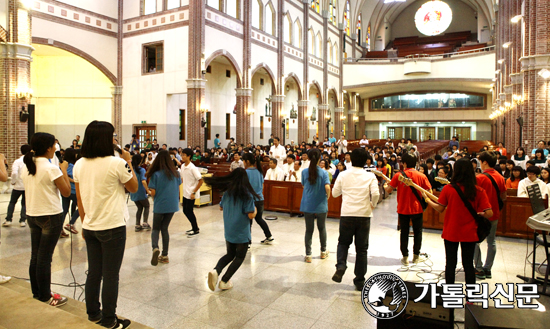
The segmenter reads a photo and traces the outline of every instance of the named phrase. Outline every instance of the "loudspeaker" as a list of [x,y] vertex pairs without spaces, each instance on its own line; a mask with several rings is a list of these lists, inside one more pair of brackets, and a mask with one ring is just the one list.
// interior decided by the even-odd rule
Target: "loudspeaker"
[[517,307],[513,309],[498,309],[491,307],[484,309],[480,306],[474,305],[466,305],[465,310],[465,319],[464,328],[467,329],[495,329],[500,328],[504,329],[521,328],[537,329],[548,328],[548,313],[532,309],[518,309]]
[[[414,282],[404,281],[408,291],[409,299],[406,309],[400,316],[390,320],[383,320],[381,319],[377,321],[377,328],[419,328],[450,329],[454,327],[454,309],[447,309],[443,308],[443,301],[441,297],[442,291],[442,286],[436,286],[436,291],[438,295],[436,298],[436,309],[431,309],[431,295],[429,291],[425,297],[416,303],[414,301],[423,293],[423,288],[416,287]],[[386,297],[388,304],[392,297]]]
[[26,111],[24,106],[23,106],[20,112],[20,118],[19,116],[20,122],[27,122],[27,121],[29,117],[29,113]]

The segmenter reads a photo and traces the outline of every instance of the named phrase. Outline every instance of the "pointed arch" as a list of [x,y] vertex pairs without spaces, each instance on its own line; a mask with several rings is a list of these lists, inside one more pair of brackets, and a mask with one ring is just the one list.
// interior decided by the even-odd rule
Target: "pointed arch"
[[309,48],[308,50],[309,54],[314,55],[315,55],[315,36],[312,28],[310,28],[308,32],[309,34],[308,38],[309,40]]
[[335,42],[333,48],[334,49],[333,54],[333,65],[334,65],[338,66],[339,60],[339,55],[340,57],[339,51],[339,47],[337,42]]
[[346,1],[343,13],[343,20],[342,20],[344,27],[344,33],[348,36],[352,35],[351,34],[351,24],[350,26],[351,17],[350,4],[349,0],[346,0]]
[[292,20],[288,11],[284,16],[283,24],[284,42],[291,44],[292,44],[293,38],[293,33],[292,29],[293,27]]
[[309,89],[311,89],[312,86],[315,86],[317,88],[319,95],[319,99],[318,103],[320,104],[324,104],[323,99],[323,93],[320,85],[318,81],[314,80],[310,83],[310,84],[308,91],[309,94]]
[[323,43],[322,38],[320,32],[318,32],[316,37],[317,37],[316,43],[317,45],[317,57],[319,58],[323,58]]
[[299,18],[296,18],[293,25],[293,45],[300,49],[302,49],[302,39],[303,41],[302,34],[302,27]]
[[263,4],[261,0],[252,0],[252,27],[259,29],[259,30],[263,30],[262,24],[263,20]]
[[260,63],[251,71],[250,80],[258,70],[263,69],[266,71],[272,81],[272,94],[276,94],[276,81],[275,76],[273,73],[273,72],[266,63],[262,62],[263,63]]
[[[335,104],[337,108],[339,105],[338,98],[338,94],[337,89],[333,86],[334,87],[330,87],[327,92],[327,97],[329,97],[331,91],[333,92],[335,99]],[[327,101],[328,103],[328,100]]]
[[208,67],[213,60],[218,57],[221,56],[225,57],[231,64],[236,72],[237,76],[237,88],[242,88],[242,73],[238,64],[238,63],[232,55],[227,51],[223,49],[220,49],[215,51],[209,56],[205,62],[205,67]]
[[283,85],[283,88],[290,79],[292,79],[296,82],[298,89],[298,100],[302,100],[303,98],[302,88],[300,80],[298,76],[294,73],[289,73],[285,78]]
[[327,42],[327,61],[329,64],[333,64],[333,49],[331,39],[329,38]]
[[266,4],[265,9],[265,18],[264,31],[269,34],[275,36],[277,36],[276,25],[276,13],[275,8],[271,0]]

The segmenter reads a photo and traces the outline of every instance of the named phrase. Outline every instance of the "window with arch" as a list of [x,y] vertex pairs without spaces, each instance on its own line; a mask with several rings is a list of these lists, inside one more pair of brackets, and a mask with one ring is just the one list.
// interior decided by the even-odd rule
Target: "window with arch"
[[320,0],[311,0],[311,8],[318,13],[320,13]]
[[166,9],[168,10],[178,8],[181,6],[181,0],[165,0],[166,2]]
[[293,32],[294,39],[293,40],[293,45],[300,49],[302,49],[302,28],[299,19],[297,18],[294,23]]
[[292,44],[292,25],[289,13],[285,14],[284,21],[283,19],[284,25],[283,29],[284,31],[284,42],[291,44]]
[[337,7],[336,0],[330,0],[329,7],[329,20],[333,25],[337,26],[337,20],[338,22],[337,15]]
[[310,29],[309,32],[309,52],[311,55],[315,55],[315,38],[314,33],[312,29]]
[[[221,0],[207,0],[207,5],[217,10],[220,10],[221,6],[220,7]],[[152,0],[154,1],[156,0]]]
[[344,12],[344,24],[345,34],[348,36],[350,36],[350,5],[349,0],[347,0]]
[[262,28],[262,21],[263,3],[259,0],[252,0],[252,25],[253,27],[261,30]]
[[317,48],[318,48],[317,52],[317,56],[318,58],[322,58],[323,56],[323,45],[322,38],[319,32],[318,31],[317,38]]
[[338,65],[339,52],[339,48],[337,43],[335,43],[333,47],[334,51],[333,52],[333,65]]
[[276,20],[275,15],[275,11],[271,2],[269,2],[265,7],[265,26],[264,28],[265,32],[271,35],[276,36],[275,30],[276,32],[275,25]]
[[371,27],[370,22],[367,29],[366,38],[366,42],[367,48],[370,52],[370,39],[371,31]]
[[357,39],[359,42],[360,44],[361,36],[361,27],[362,29],[361,22],[362,17],[361,13],[360,13],[357,19],[356,32]]
[[142,9],[142,13],[143,15],[147,15],[152,14],[157,12],[156,0],[144,0]]

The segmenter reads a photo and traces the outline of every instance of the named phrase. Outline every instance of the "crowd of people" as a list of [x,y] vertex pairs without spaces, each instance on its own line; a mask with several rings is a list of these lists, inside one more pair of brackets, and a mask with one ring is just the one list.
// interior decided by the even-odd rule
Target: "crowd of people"
[[[121,148],[111,123],[94,121],[88,125],[82,143],[78,135],[69,148],[63,150],[52,134],[36,132],[29,145],[21,145],[21,157],[14,161],[11,175],[12,193],[4,226],[10,226],[17,201],[22,198],[20,226],[30,226],[32,250],[29,271],[33,297],[54,306],[64,305],[68,299],[50,291],[52,255],[58,239],[69,234],[79,234],[74,223],[80,218],[88,256],[88,272],[85,289],[88,319],[109,328],[127,328],[131,323],[116,316],[119,271],[122,265],[126,238],[126,223],[129,219],[126,197],[127,192],[137,208],[135,231],[151,231],[152,266],[169,262],[169,225],[180,204],[191,225],[186,234],[190,239],[201,233],[194,212],[195,198],[203,183],[224,193],[219,206],[223,214],[226,253],[207,276],[210,290],[233,288],[231,279],[242,264],[251,245],[251,227],[254,219],[266,237],[260,243],[270,245],[274,238],[263,216],[264,203],[263,188],[264,180],[300,182],[304,188],[300,207],[305,223],[305,263],[312,263],[312,236],[317,225],[321,247],[320,259],[328,259],[326,221],[329,197],[342,197],[342,205],[334,282],[341,282],[346,270],[349,245],[354,241],[357,254],[353,282],[357,290],[362,290],[365,280],[370,223],[374,207],[396,188],[402,266],[409,267],[409,224],[414,230],[412,265],[425,261],[421,255],[423,212],[428,205],[440,212],[446,211],[442,236],[446,253],[446,283],[454,283],[458,245],[462,250],[462,259],[467,283],[475,283],[476,279],[490,278],[496,252],[496,229],[507,188],[517,188],[519,197],[527,197],[526,186],[537,184],[546,197],[550,180],[548,152],[542,140],[529,157],[520,146],[510,159],[502,143],[493,151],[487,146],[471,154],[454,136],[447,151],[420,163],[417,148],[410,140],[402,140],[395,146],[390,138],[383,146],[371,146],[365,135],[354,150],[348,151],[349,142],[343,136],[337,141],[332,134],[324,142],[281,145],[278,137],[272,135],[267,146],[237,145],[233,139],[222,149],[217,134],[214,148],[203,151],[199,147],[176,149],[147,140],[141,144],[134,134],[130,143]],[[491,221],[486,260],[482,259],[475,218],[468,215],[471,208]],[[212,160],[230,162],[229,175],[203,178],[197,167]],[[6,167],[0,165],[0,182],[8,179]],[[149,224],[150,196],[153,200],[153,225]],[[404,184],[400,176],[414,182],[419,188]],[[262,162],[268,158],[270,168],[264,173]],[[432,193],[440,195],[436,201],[429,197]],[[0,277],[0,282],[9,281],[9,277]]]

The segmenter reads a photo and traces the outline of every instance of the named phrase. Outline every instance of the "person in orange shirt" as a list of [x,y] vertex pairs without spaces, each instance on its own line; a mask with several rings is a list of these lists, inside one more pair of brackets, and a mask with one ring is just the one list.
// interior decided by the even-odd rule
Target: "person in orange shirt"
[[514,166],[512,170],[512,173],[509,179],[506,180],[506,189],[517,189],[518,187],[519,182],[526,177],[525,171],[524,171],[522,167],[518,166]]
[[505,156],[507,156],[507,152],[505,147],[504,146],[502,142],[499,142],[498,144],[498,148],[495,150],[498,152],[502,155]]

